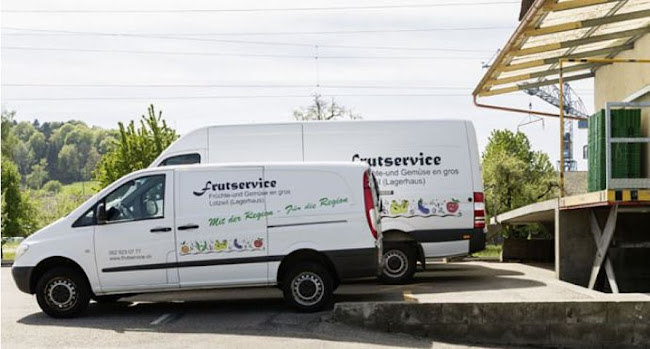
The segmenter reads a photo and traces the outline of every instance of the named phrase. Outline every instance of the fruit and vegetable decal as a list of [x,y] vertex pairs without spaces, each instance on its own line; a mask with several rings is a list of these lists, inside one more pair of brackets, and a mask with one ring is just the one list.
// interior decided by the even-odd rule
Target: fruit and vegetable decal
[[390,203],[386,200],[382,206],[382,217],[387,217],[391,218],[398,217],[429,217],[433,216],[440,217],[446,217],[450,216],[455,217],[461,217],[462,213],[460,209],[460,200],[453,198],[442,200],[437,199],[429,200],[420,198],[417,200],[391,200]]
[[402,200],[399,204],[396,200],[392,200],[391,202],[390,209],[391,214],[396,215],[400,214],[404,214],[408,212],[409,202],[406,200]]
[[255,239],[238,238],[232,239],[200,240],[194,241],[183,241],[179,247],[180,255],[193,255],[215,253],[219,253],[263,251],[266,247],[265,246],[264,238],[259,237]]
[[455,199],[451,199],[453,200],[446,203],[446,208],[449,213],[454,213],[458,211],[459,205],[459,201]]

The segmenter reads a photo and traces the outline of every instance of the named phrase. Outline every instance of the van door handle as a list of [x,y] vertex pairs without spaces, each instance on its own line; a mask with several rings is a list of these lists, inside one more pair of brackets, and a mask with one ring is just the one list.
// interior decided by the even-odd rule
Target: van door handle
[[178,230],[186,230],[195,229],[199,228],[199,225],[193,224],[187,224],[189,225],[185,225],[177,227]]
[[149,231],[152,233],[164,232],[168,232],[172,230],[170,227],[155,227],[157,228],[153,228]]

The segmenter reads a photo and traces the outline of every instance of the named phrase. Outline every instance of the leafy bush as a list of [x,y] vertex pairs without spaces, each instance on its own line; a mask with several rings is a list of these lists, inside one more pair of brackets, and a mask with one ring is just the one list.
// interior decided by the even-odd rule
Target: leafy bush
[[50,193],[57,193],[61,192],[63,186],[59,181],[53,180],[51,180],[44,184],[44,185],[42,189],[47,192]]

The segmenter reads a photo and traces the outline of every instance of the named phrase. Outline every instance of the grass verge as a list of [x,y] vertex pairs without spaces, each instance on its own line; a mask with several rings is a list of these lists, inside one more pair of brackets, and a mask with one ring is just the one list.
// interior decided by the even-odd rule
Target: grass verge
[[15,252],[20,243],[18,242],[11,242],[3,245],[2,246],[2,259],[5,260],[14,260],[15,258]]
[[502,250],[502,245],[494,245],[488,244],[484,250],[472,254],[473,257],[480,257],[478,258],[485,257],[500,257]]

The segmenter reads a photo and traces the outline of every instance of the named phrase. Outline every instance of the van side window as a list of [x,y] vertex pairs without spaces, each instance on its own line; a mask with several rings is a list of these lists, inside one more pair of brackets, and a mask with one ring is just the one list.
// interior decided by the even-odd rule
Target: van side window
[[81,227],[94,225],[96,224],[95,217],[95,212],[96,206],[93,206],[92,208],[88,210],[85,214],[80,217],[73,223],[72,227]]
[[196,153],[192,153],[190,154],[186,154],[174,156],[167,158],[161,162],[160,166],[182,165],[191,164],[200,164],[201,160],[200,154]]
[[103,200],[106,212],[107,222],[114,222],[131,221],[160,218],[164,217],[164,189],[165,175],[156,175],[143,177],[127,182],[106,196]]

